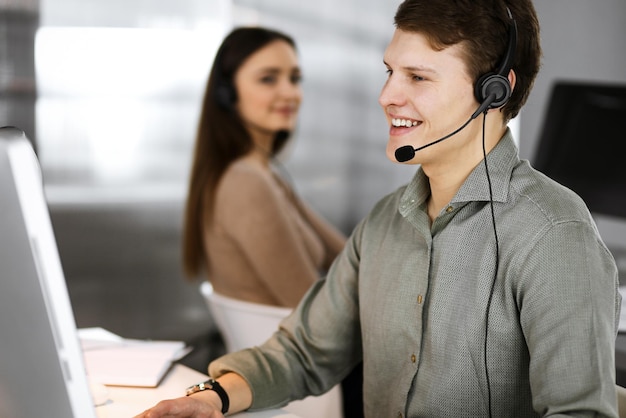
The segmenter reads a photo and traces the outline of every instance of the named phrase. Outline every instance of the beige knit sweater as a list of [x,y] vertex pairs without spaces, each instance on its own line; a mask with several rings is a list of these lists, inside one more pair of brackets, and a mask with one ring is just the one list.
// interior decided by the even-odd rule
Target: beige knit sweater
[[305,292],[330,265],[345,243],[345,236],[296,197],[289,185],[271,170],[254,159],[244,158],[233,162],[223,176],[217,188],[213,223],[204,222],[204,238],[209,264],[208,278],[216,292],[241,300],[278,306],[295,307]]

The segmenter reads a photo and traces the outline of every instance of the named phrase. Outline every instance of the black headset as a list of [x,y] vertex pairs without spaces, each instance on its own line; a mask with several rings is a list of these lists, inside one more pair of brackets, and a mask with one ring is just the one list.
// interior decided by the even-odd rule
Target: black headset
[[230,84],[220,76],[216,86],[214,94],[214,98],[218,106],[222,109],[226,111],[232,111],[233,107],[237,100],[237,95],[234,87],[231,82]]
[[475,97],[479,103],[483,103],[493,95],[496,95],[483,110],[498,108],[505,104],[510,98],[512,90],[508,77],[514,58],[517,42],[517,24],[507,6],[507,11],[509,18],[509,37],[507,51],[500,65],[496,71],[485,74],[478,79],[474,87]]
[[[509,19],[509,38],[507,51],[503,60],[498,69],[495,73],[488,73],[480,77],[475,85],[475,95],[477,99],[481,104],[479,108],[483,108],[483,112],[488,109],[497,108],[505,104],[509,99],[512,91],[511,86],[507,77],[510,71],[514,57],[517,44],[517,25],[508,6],[506,7]],[[486,118],[483,118],[483,149],[485,169],[489,188],[492,223],[495,241],[495,247],[496,255],[494,276],[491,284],[486,311],[485,329],[483,345],[484,364],[487,387],[487,402],[488,416],[492,418],[492,399],[491,386],[488,366],[487,355],[488,333],[491,302],[492,302],[500,261],[499,241],[496,226],[495,210],[494,210],[492,186],[487,161],[487,156],[484,137]]]
[[215,88],[213,92],[213,98],[218,106],[218,107],[227,112],[231,112],[237,100],[237,93],[231,79],[227,77],[223,68],[224,54],[225,54],[223,44],[218,51],[214,60],[214,65],[218,66],[214,68],[214,78]]

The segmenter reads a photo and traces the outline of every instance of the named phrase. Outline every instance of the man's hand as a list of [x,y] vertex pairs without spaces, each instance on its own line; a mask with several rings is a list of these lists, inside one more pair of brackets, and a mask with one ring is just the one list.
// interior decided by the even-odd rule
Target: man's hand
[[206,399],[201,399],[197,396],[186,396],[179,398],[161,401],[153,407],[136,416],[135,418],[225,418],[221,411],[221,406],[214,403]]
[[[222,408],[222,403],[220,398],[216,392],[212,390],[204,390],[188,396],[163,401],[133,418],[225,418],[221,412]],[[228,413],[234,413],[242,411],[249,408],[252,402],[252,393],[250,388],[244,379],[236,373],[228,373],[217,379],[228,395],[230,400],[230,404]]]

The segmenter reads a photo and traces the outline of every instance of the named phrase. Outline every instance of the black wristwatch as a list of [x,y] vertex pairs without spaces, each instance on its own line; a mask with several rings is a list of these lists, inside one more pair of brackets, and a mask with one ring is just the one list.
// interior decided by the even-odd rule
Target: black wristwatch
[[210,377],[207,381],[191,386],[186,389],[186,395],[189,396],[192,394],[206,390],[211,390],[215,391],[218,395],[222,403],[221,414],[227,414],[229,407],[229,398],[227,393],[217,381]]

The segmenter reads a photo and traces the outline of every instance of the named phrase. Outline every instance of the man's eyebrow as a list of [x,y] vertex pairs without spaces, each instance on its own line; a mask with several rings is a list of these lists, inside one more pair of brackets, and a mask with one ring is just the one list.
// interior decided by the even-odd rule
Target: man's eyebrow
[[[399,67],[403,70],[410,72],[420,71],[421,72],[430,72],[434,73],[436,72],[433,68],[425,66],[421,66],[417,65],[419,66],[409,66]],[[388,63],[384,60],[383,59],[383,64],[384,62],[385,66],[390,67]]]

